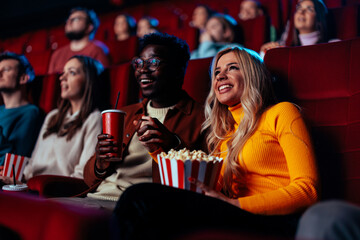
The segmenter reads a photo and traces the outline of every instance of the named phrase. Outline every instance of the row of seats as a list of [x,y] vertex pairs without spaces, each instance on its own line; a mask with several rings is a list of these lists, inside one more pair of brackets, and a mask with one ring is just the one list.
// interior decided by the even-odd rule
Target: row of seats
[[[322,183],[322,198],[339,198],[360,205],[360,136],[360,68],[360,38],[350,40],[310,46],[289,48],[280,48],[269,50],[264,59],[266,65],[275,79],[274,85],[281,100],[289,100],[299,105],[305,118],[311,130]],[[108,232],[104,228],[104,224],[111,218],[100,214],[96,211],[85,210],[81,208],[77,209],[29,196],[0,193],[0,212],[5,213],[0,215],[0,224],[16,232],[25,240],[40,239],[45,239],[52,233],[52,239],[89,239],[84,234],[89,230],[96,235],[97,230],[101,230],[103,234],[102,239],[107,239]],[[39,176],[32,179],[27,183],[31,190],[37,192],[42,196],[50,197],[69,196],[84,188],[84,183],[80,180],[67,177]],[[184,86],[192,95],[203,101],[208,92],[209,86],[209,77],[208,72],[211,59],[199,59],[190,62]],[[238,239],[244,235],[235,230],[230,233],[225,231],[216,234],[219,239]],[[193,239],[210,239],[205,237],[210,232],[206,231],[199,235],[195,234]],[[246,236],[248,239],[268,239],[268,236]],[[26,216],[34,216],[31,221],[25,221]],[[123,81],[132,82],[131,75]],[[69,224],[69,228],[63,228]]]

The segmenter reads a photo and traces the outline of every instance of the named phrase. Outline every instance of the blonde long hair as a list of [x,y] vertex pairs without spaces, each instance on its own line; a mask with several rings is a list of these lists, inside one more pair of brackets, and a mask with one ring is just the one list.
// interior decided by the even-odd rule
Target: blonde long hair
[[222,142],[228,140],[227,144],[228,152],[225,160],[226,162],[223,183],[223,190],[231,197],[236,197],[232,187],[234,183],[242,187],[245,183],[245,176],[246,170],[241,166],[242,158],[241,153],[244,145],[256,130],[259,120],[262,114],[268,107],[273,105],[276,101],[271,81],[271,77],[262,60],[256,52],[245,48],[237,47],[231,48],[227,48],[219,52],[213,59],[211,69],[211,76],[212,82],[215,81],[215,69],[220,58],[224,55],[231,52],[235,54],[237,62],[243,75],[243,92],[239,100],[243,108],[244,116],[237,130],[232,134],[228,134],[234,130],[235,121],[226,105],[220,103],[216,97],[212,83],[210,92],[206,100],[205,107],[205,121],[202,127],[202,131],[208,131],[207,142],[210,153],[216,155],[220,154],[219,150]]

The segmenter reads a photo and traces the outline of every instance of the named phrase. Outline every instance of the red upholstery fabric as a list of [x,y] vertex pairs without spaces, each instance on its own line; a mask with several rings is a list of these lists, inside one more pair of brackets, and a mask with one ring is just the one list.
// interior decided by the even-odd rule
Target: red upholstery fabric
[[42,52],[48,50],[49,46],[49,34],[47,29],[41,29],[31,33],[28,40],[25,45],[25,53],[36,52]]
[[61,26],[52,27],[49,31],[49,41],[50,47],[52,50],[56,50],[56,49],[61,47],[69,43],[69,40],[66,38],[64,30],[64,25],[59,25]]
[[108,213],[97,209],[84,208],[72,206],[34,197],[30,195],[22,193],[10,193],[0,192],[0,224],[14,231],[20,235],[21,239],[28,240],[65,239],[69,240],[92,239],[109,239],[109,234],[108,227],[110,217]]
[[266,16],[261,16],[254,19],[243,21],[239,20],[238,22],[242,32],[243,38],[243,43],[245,47],[253,50],[257,52],[259,52],[262,45],[267,42],[269,41],[269,31],[270,27],[269,20]]
[[25,33],[20,36],[7,39],[3,41],[3,51],[8,51],[13,52],[18,54],[22,54],[24,51],[24,47],[29,37],[29,33]]
[[137,37],[133,36],[126,40],[122,41],[114,41],[116,40],[110,41],[106,41],[105,43],[109,48],[109,52],[112,64],[118,64],[126,62],[131,61],[133,57],[137,55],[138,41]]
[[25,53],[26,56],[29,61],[33,67],[36,75],[46,75],[48,70],[48,66],[52,52],[51,50],[45,50],[43,51],[32,51],[28,53]]
[[131,62],[129,62],[122,64],[109,68],[110,76],[110,87],[111,85],[110,94],[110,102],[113,107],[115,106],[118,91],[120,91],[120,95],[117,107],[128,105],[139,101],[139,94],[138,85],[134,77],[134,72],[130,63]]
[[200,59],[190,60],[188,66],[185,77],[184,81],[183,88],[192,98],[201,103],[204,103],[210,89],[211,83],[209,72],[209,69],[212,58],[206,58]]
[[333,34],[336,38],[344,40],[353,38],[360,35],[360,27],[359,22],[360,18],[359,11],[360,5],[356,5],[358,6],[348,6],[337,8],[329,9],[329,26],[334,32]]
[[37,192],[40,196],[49,198],[54,197],[69,197],[77,195],[82,192],[89,188],[82,179],[61,176],[51,175],[40,175],[32,178],[27,182],[29,189],[34,192]]
[[58,99],[59,99],[60,93],[60,86],[59,75],[57,74],[50,74],[52,75],[47,75],[43,78],[42,85],[42,89],[40,98],[39,107],[45,111],[45,113],[49,113],[52,109],[56,108]]
[[265,62],[273,75],[288,86],[295,100],[302,108],[304,115],[308,119],[314,133],[314,143],[318,154],[319,168],[323,183],[324,197],[341,197],[360,205],[360,107],[360,69],[360,38],[357,39],[327,44],[321,44],[312,46],[291,48],[282,48],[270,50],[265,57]]

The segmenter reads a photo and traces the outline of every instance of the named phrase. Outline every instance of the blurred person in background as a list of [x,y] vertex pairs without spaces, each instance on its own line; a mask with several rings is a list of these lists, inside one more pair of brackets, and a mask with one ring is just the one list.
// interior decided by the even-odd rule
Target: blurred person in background
[[20,55],[9,52],[5,52],[0,55],[0,92],[4,105],[0,106],[0,166],[3,166],[6,153],[10,153],[30,157],[40,130],[43,120],[43,114],[37,106],[30,104],[27,98],[27,84],[33,81],[35,77],[35,74],[31,65],[24,55]]
[[62,72],[65,64],[69,58],[75,55],[83,55],[91,57],[101,62],[105,68],[106,67],[109,66],[108,49],[105,44],[97,40],[93,40],[100,23],[95,11],[84,8],[71,8],[70,14],[67,19],[65,26],[65,32],[66,36],[70,41],[70,43],[56,50],[51,56],[48,71],[49,74]]
[[235,19],[228,15],[224,14],[214,14],[206,23],[205,31],[203,33],[200,38],[200,43],[197,49],[193,50],[191,53],[191,59],[196,59],[201,58],[212,57],[216,55],[218,51],[225,47],[232,46],[240,46],[240,44],[234,43],[237,32],[236,33],[237,27],[237,23]]
[[264,12],[262,8],[261,3],[255,0],[245,0],[241,2],[240,6],[240,10],[238,15],[239,19],[244,20],[242,21],[253,19],[264,14]]
[[132,16],[125,14],[120,14],[115,18],[113,30],[114,28],[115,37],[117,41],[122,41],[126,40],[136,33],[136,21]]
[[147,34],[158,32],[157,28],[159,24],[159,21],[155,18],[148,16],[144,17],[143,17],[138,21],[136,33],[137,37],[142,38]]
[[[293,31],[290,32],[290,25],[289,21],[286,28],[279,41],[275,42],[270,42],[265,44],[261,47],[260,54],[263,56],[267,50],[278,47],[285,46],[303,46],[312,45],[320,43],[324,43],[329,42],[328,30],[327,25],[327,15],[328,11],[326,6],[322,0],[299,0],[293,17],[293,22],[294,24]],[[334,39],[330,41],[338,41]]]

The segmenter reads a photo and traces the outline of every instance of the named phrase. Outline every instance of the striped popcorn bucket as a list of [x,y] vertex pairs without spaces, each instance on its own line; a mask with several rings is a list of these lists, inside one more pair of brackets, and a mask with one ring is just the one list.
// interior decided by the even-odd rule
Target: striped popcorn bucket
[[189,182],[188,180],[189,176],[202,182],[206,185],[213,189],[215,189],[223,162],[223,158],[217,158],[213,161],[189,160],[168,159],[157,155],[161,182],[164,186],[165,185],[197,192],[202,194],[202,190],[195,185]]
[[8,153],[6,153],[4,167],[3,172],[3,176],[9,177],[13,178],[13,166],[14,168],[14,169],[16,180],[21,181],[22,175],[25,167],[29,160],[29,158],[19,155],[12,154]]

